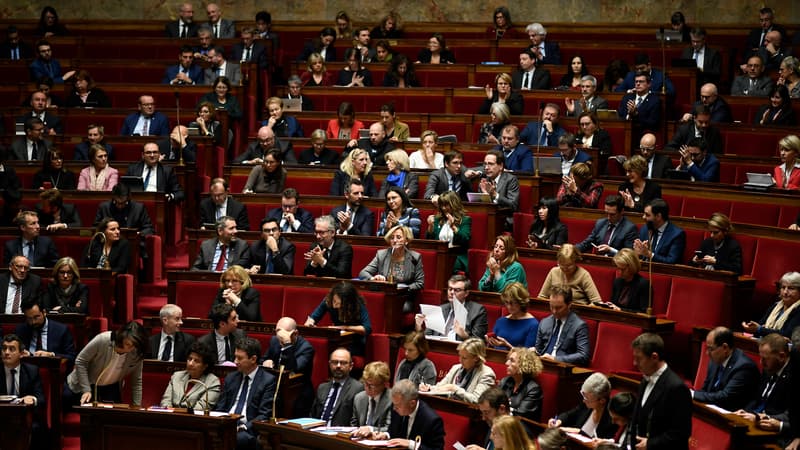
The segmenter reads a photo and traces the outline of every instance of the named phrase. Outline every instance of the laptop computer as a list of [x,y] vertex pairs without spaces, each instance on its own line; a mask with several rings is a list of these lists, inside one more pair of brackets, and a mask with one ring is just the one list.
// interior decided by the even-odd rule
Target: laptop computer
[[137,176],[130,176],[126,175],[120,177],[120,182],[125,185],[129,188],[130,192],[144,192],[144,181],[141,177]]
[[611,109],[597,109],[595,112],[599,119],[619,119],[617,110]]
[[302,99],[282,99],[284,106],[284,111],[291,111],[293,112],[302,111]]
[[655,32],[656,40],[659,41],[665,40],[666,41],[680,42],[682,39],[682,35],[681,31],[668,29],[662,29]]
[[666,179],[679,180],[684,180],[691,181],[691,174],[687,171],[680,170],[676,169],[669,169],[666,174]]
[[746,173],[747,181],[743,185],[744,189],[749,189],[756,190],[765,191],[771,187],[775,186],[773,179],[771,174],[765,173],[751,173]]
[[468,192],[467,195],[468,202],[479,203],[491,203],[491,198],[489,194],[485,193],[480,193]]
[[537,157],[539,158],[534,158],[534,162],[536,165],[538,160],[538,170],[540,175],[562,175],[562,168],[561,164],[562,160],[561,157]]

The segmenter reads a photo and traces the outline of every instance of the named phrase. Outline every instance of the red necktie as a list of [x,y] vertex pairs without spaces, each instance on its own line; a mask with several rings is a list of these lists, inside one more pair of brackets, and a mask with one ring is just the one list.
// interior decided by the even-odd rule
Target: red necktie
[[221,244],[221,248],[220,255],[219,259],[214,270],[215,272],[219,272],[223,271],[225,265],[226,257],[226,246],[225,244]]

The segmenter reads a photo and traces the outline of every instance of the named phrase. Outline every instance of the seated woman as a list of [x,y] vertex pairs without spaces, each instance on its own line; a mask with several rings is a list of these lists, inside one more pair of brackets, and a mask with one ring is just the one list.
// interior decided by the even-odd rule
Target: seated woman
[[47,286],[47,292],[43,299],[43,305],[48,312],[63,313],[71,313],[88,314],[89,310],[89,291],[88,286],[80,282],[80,272],[76,261],[70,257],[63,257],[56,262],[52,274],[52,280]]
[[530,298],[529,292],[522,283],[514,282],[507,285],[501,294],[501,300],[508,314],[499,318],[495,323],[492,334],[487,335],[486,339],[488,344],[496,349],[502,350],[514,347],[531,347],[535,345],[539,321],[527,311]]
[[222,133],[220,126],[220,122],[216,119],[216,110],[214,105],[210,102],[205,101],[199,103],[196,109],[197,116],[193,121],[188,124],[188,128],[197,128],[200,135],[214,137],[214,144],[219,144]]
[[612,421],[610,414],[607,409],[611,391],[611,385],[607,377],[601,373],[595,372],[586,379],[581,388],[582,403],[570,411],[560,414],[554,419],[550,419],[547,427],[560,427],[568,432],[577,433],[593,438],[609,439],[615,437],[618,427]]
[[662,197],[661,189],[660,185],[651,180],[646,178],[648,171],[648,164],[644,157],[638,155],[634,155],[623,163],[623,167],[626,172],[627,181],[623,182],[618,189],[618,193],[622,196],[626,211],[643,212],[646,205],[654,199]]
[[566,72],[561,78],[558,86],[561,88],[565,88],[571,90],[580,91],[581,79],[584,76],[589,74],[588,69],[583,59],[580,55],[577,55],[572,57],[567,65]]
[[333,75],[327,71],[323,57],[318,53],[311,53],[307,60],[307,68],[308,70],[300,75],[302,86],[333,86],[334,82]]
[[395,382],[404,379],[408,379],[418,385],[423,384],[434,384],[436,381],[436,369],[434,363],[425,357],[429,351],[429,346],[424,331],[412,331],[405,335],[403,343],[404,354],[404,358],[398,365],[396,369]]
[[537,214],[536,218],[530,228],[527,243],[528,247],[533,248],[538,248],[551,250],[556,249],[567,241],[568,237],[568,231],[567,226],[560,222],[559,213],[559,208],[556,199],[549,197],[544,197],[539,202],[536,208]]
[[512,77],[506,73],[500,73],[495,78],[495,85],[493,89],[488,83],[485,87],[486,98],[483,102],[478,111],[479,114],[488,114],[493,104],[498,103],[505,104],[509,109],[510,115],[522,115],[524,112],[524,100],[521,94],[512,90]]
[[386,194],[385,192],[386,205],[385,209],[381,213],[377,236],[384,236],[389,230],[398,225],[402,225],[408,228],[412,231],[413,238],[419,238],[421,221],[418,209],[414,207],[405,191],[398,187],[388,187]]
[[341,102],[337,111],[337,119],[332,119],[328,121],[326,132],[328,139],[346,140],[357,139],[359,130],[366,128],[362,122],[355,119],[355,113],[353,105],[348,102]]
[[109,108],[112,106],[111,101],[104,91],[96,86],[94,81],[88,71],[84,70],[78,70],[74,76],[74,89],[66,99],[66,107],[81,107],[96,108],[94,107]]
[[416,76],[413,64],[409,62],[408,58],[404,54],[399,54],[392,58],[389,69],[383,79],[383,87],[390,87],[405,88],[414,87],[420,87],[420,84]]
[[387,139],[393,142],[404,142],[408,140],[410,133],[409,127],[406,123],[396,120],[396,116],[395,107],[393,102],[389,102],[382,105],[380,109],[380,113],[381,121],[384,126]]
[[398,13],[394,11],[391,11],[386,14],[378,25],[371,30],[370,37],[372,40],[385,39],[402,39],[404,36],[400,17]]
[[375,47],[376,52],[375,63],[390,63],[394,57],[395,52],[391,45],[389,41],[384,39],[381,39],[376,42]]
[[[302,53],[298,57],[297,61],[307,61],[312,54],[316,53],[320,55],[323,61],[331,62],[338,61],[334,44],[337,38],[337,31],[331,27],[324,27],[320,32],[319,37],[315,38],[304,46]],[[343,38],[352,39],[352,32]]]
[[628,64],[623,59],[612,59],[609,63],[604,72],[602,86],[598,86],[598,91],[614,92],[619,85],[623,83],[626,76],[630,71]]
[[354,149],[345,157],[335,175],[330,189],[329,194],[333,196],[340,196],[344,194],[344,188],[348,185],[350,180],[354,178],[358,179],[364,184],[364,197],[374,197],[376,194],[375,182],[371,173],[372,165],[369,155],[364,149]]
[[634,411],[636,407],[637,399],[635,394],[630,392],[619,392],[610,399],[608,406],[608,411],[610,415],[612,423],[617,426],[617,429],[623,432],[618,431],[614,438],[606,439],[596,438],[592,440],[592,445],[599,449],[601,444],[608,444],[617,445],[613,448],[624,448],[631,437],[627,435],[628,426],[632,419]]
[[431,239],[448,242],[450,248],[456,248],[458,252],[452,273],[459,272],[468,273],[468,263],[467,254],[471,237],[471,219],[465,212],[459,195],[453,191],[446,191],[439,196],[437,201],[438,211],[436,215],[430,214],[427,219],[427,239]]
[[775,167],[773,177],[778,188],[796,190],[800,189],[800,159],[797,157],[800,156],[800,138],[796,135],[788,135],[779,141],[780,154],[782,165]]
[[112,218],[106,217],[101,220],[97,226],[95,234],[83,254],[82,267],[96,268],[101,269],[110,269],[113,274],[126,273],[131,262],[130,245],[128,241],[121,237],[120,226],[118,222]]
[[557,199],[559,206],[563,207],[590,208],[594,209],[598,206],[604,187],[602,183],[593,179],[591,168],[585,163],[574,163],[570,170],[570,176],[562,177],[562,183],[559,188],[557,195]]
[[540,421],[543,397],[542,391],[536,380],[543,369],[543,365],[539,357],[534,350],[523,347],[515,347],[509,350],[506,361],[507,375],[499,382],[499,388],[505,392],[508,397],[510,406],[514,416],[524,417],[531,420]]
[[287,138],[303,137],[303,132],[302,127],[295,117],[284,114],[283,107],[283,101],[278,97],[271,97],[267,99],[267,109],[270,116],[262,122],[262,126],[265,126],[271,129],[276,137],[289,137]]
[[503,128],[507,125],[511,124],[510,119],[510,111],[508,105],[501,103],[493,103],[490,108],[490,121],[483,124],[480,128],[478,142],[480,144],[494,144],[499,145]]
[[[545,433],[540,434],[537,445],[532,441],[524,425],[518,419],[511,415],[503,415],[496,417],[491,426],[491,436],[493,448],[497,450],[555,450],[564,448],[560,445],[552,447],[542,445],[542,437]],[[566,435],[562,441],[566,443]]]
[[445,39],[441,33],[434,33],[429,39],[427,48],[420,50],[416,63],[429,64],[454,64],[456,61],[452,52],[447,48]]
[[365,356],[366,340],[371,333],[371,323],[367,308],[364,300],[354,285],[348,281],[342,281],[335,284],[319,305],[308,317],[305,322],[304,326],[315,326],[327,314],[334,328],[354,333],[358,336],[353,340],[350,350],[353,356]]
[[251,170],[243,190],[243,194],[258,193],[283,193],[287,172],[282,164],[282,153],[278,148],[273,148],[267,151],[262,164],[254,166]]
[[573,303],[586,305],[592,303],[603,302],[590,273],[585,269],[576,264],[581,261],[581,253],[573,244],[564,244],[557,253],[557,257],[558,265],[550,270],[546,278],[538,295],[541,298],[549,298],[552,287],[559,286],[565,289],[570,288],[573,294]]
[[339,153],[326,147],[326,132],[321,129],[317,129],[311,133],[310,140],[313,147],[303,150],[298,157],[298,163],[305,165],[335,165],[339,159]]
[[370,263],[360,271],[359,278],[364,280],[381,281],[386,281],[400,285],[406,285],[410,291],[417,291],[422,289],[424,285],[424,274],[421,254],[407,248],[413,239],[412,230],[402,225],[394,225],[384,236],[385,241],[391,246],[387,249],[379,249]]
[[527,284],[526,275],[524,269],[517,259],[519,259],[517,249],[513,238],[509,235],[498,235],[492,250],[487,258],[486,265],[486,270],[479,282],[479,290],[486,292],[501,292],[511,283],[518,282],[527,288]]
[[187,408],[200,411],[208,409],[213,410],[220,395],[221,387],[219,378],[213,372],[217,362],[217,352],[206,344],[194,341],[190,347],[186,362],[185,370],[175,371],[172,375],[168,385],[162,397],[160,405],[167,408]]
[[479,338],[472,337],[458,344],[457,348],[460,364],[453,365],[445,376],[435,385],[420,385],[419,390],[423,392],[433,391],[440,393],[449,393],[455,398],[470,403],[477,403],[479,397],[485,390],[496,385],[496,376],[493,370],[485,364],[486,358],[485,346],[483,340]]
[[46,189],[73,190],[76,188],[76,180],[74,174],[66,169],[63,164],[63,156],[60,150],[56,149],[49,149],[44,153],[41,170],[34,174],[32,188],[41,190]]
[[34,32],[34,36],[39,36],[46,39],[56,36],[64,36],[68,35],[67,29],[63,24],[59,22],[59,17],[55,9],[50,6],[46,6],[41,10],[40,18],[38,25]]
[[641,265],[640,259],[632,249],[628,248],[622,248],[612,259],[614,264],[619,272],[619,276],[613,281],[611,298],[609,306],[615,310],[621,310],[644,313],[649,306],[651,289],[650,281],[640,275]]
[[742,325],[744,331],[752,334],[756,337],[760,337],[765,336],[771,333],[778,333],[788,338],[790,337],[795,327],[800,326],[800,285],[800,273],[796,272],[787,272],[781,278],[778,284],[779,288],[779,301],[772,306],[770,306],[765,315],[757,322],[753,321],[743,322]]
[[791,98],[800,98],[800,60],[793,56],[787,56],[781,61],[778,72],[779,76],[776,82],[776,86],[785,86],[787,89]]
[[239,265],[232,265],[220,275],[220,285],[218,292],[212,305],[219,303],[227,303],[234,307],[238,315],[240,320],[261,322],[262,318],[260,306],[260,293],[253,287],[248,271]]
[[509,9],[503,5],[494,9],[493,22],[493,26],[489,27],[487,30],[490,39],[494,41],[499,41],[504,38],[508,40],[513,39],[522,38],[521,33],[514,31]]
[[409,156],[410,168],[415,169],[439,169],[444,167],[444,157],[442,153],[437,152],[438,140],[438,134],[432,130],[424,130],[420,137],[422,147]]
[[117,185],[119,178],[119,174],[117,169],[111,167],[108,162],[108,153],[105,148],[100,144],[92,144],[89,149],[89,156],[90,164],[86,168],[82,169],[79,175],[78,190],[87,191],[110,191]]
[[729,218],[725,215],[721,213],[713,213],[708,222],[708,228],[710,237],[704,240],[690,262],[690,264],[704,268],[707,270],[725,270],[733,272],[739,276],[742,272],[742,252],[741,247],[737,240],[729,234],[733,232],[733,227]]
[[418,193],[418,175],[414,173],[410,172],[410,164],[408,155],[405,150],[398,149],[387,152],[384,156],[388,170],[377,196],[382,197],[388,192],[390,187],[399,187],[403,189],[410,198],[416,198]]
[[240,104],[237,98],[231,94],[232,86],[230,80],[224,76],[218,76],[212,84],[213,91],[202,96],[198,102],[198,106],[204,102],[208,102],[216,108],[220,108],[226,110],[230,119],[237,120],[242,117],[242,112]]
[[580,149],[593,147],[598,149],[598,159],[599,169],[601,173],[607,172],[607,163],[608,159],[612,153],[612,142],[610,136],[606,130],[601,128],[599,122],[596,112],[592,111],[583,111],[578,118],[579,131],[576,135],[575,146]]
[[792,101],[785,85],[774,85],[768,96],[768,103],[760,106],[754,117],[754,125],[760,125],[787,126],[796,125],[796,117],[792,105]]
[[372,75],[370,71],[362,65],[362,55],[360,51],[354,47],[346,49],[344,60],[346,64],[344,68],[340,70],[335,86],[348,87],[367,87],[373,85]]

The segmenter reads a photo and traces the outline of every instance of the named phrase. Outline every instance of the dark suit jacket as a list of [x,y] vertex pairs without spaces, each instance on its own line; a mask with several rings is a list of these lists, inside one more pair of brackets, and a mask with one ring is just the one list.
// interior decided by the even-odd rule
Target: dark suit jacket
[[315,351],[312,345],[303,337],[298,335],[296,342],[292,345],[282,350],[279,342],[276,336],[271,337],[267,351],[264,356],[264,360],[272,360],[275,368],[278,368],[282,363],[287,371],[296,374],[304,375],[301,379],[302,387],[294,405],[294,411],[297,417],[307,417],[309,413],[314,400],[314,390],[311,378],[313,371],[313,366]]
[[500,381],[498,387],[504,391],[508,397],[510,406],[514,412],[513,415],[527,418],[536,421],[541,421],[541,417],[543,396],[541,388],[534,378],[524,377],[520,389],[516,391],[514,389],[515,383],[513,377],[507,376]]
[[[8,155],[8,160],[13,160],[28,161],[27,141],[25,136],[20,136],[11,143],[11,150]],[[52,142],[45,139],[42,139],[37,142],[37,160],[39,161],[43,160],[45,151],[46,151],[52,148]]]
[[[793,365],[798,361],[791,361],[798,354],[795,353],[789,363],[783,371],[778,377],[773,388],[763,406],[763,412],[772,417],[782,421],[788,421],[788,411],[792,404],[792,398],[790,394],[797,387],[793,387],[793,374],[796,378]],[[762,399],[761,395],[766,389],[770,377],[767,373],[762,373],[759,381],[758,388],[754,391],[755,397],[748,405],[745,409],[748,411],[755,412],[761,407]]]
[[[62,204],[61,208],[60,219],[61,219],[59,223],[65,223],[71,228],[81,227],[81,220],[75,205],[67,204]],[[41,204],[38,202],[35,208],[38,214],[40,226],[44,228],[51,224],[55,223],[54,216],[51,214],[44,212],[41,208]]]
[[[555,226],[548,229],[546,234],[540,238],[542,242],[539,246],[539,248],[549,249],[553,249],[553,246],[557,245],[561,245],[567,242],[568,238],[568,227],[564,224],[558,221]],[[537,234],[537,230],[540,232],[544,224],[537,219],[531,226],[528,234]]]
[[[79,161],[88,161],[89,158],[88,155],[90,145],[88,141],[83,141],[75,146],[74,153],[74,160]],[[110,161],[114,160],[114,154],[112,145],[105,142],[101,142],[101,144],[106,150],[108,154],[108,160]]]
[[[532,146],[536,146],[542,134],[542,125],[540,121],[532,121],[534,122],[529,122],[520,134],[520,142],[525,143]],[[552,147],[558,147],[558,139],[567,132],[558,124],[554,124],[552,133],[546,132],[545,135],[545,142],[541,144]]]
[[[158,163],[156,164],[157,175],[157,192],[162,192],[166,194],[172,194],[174,197],[173,201],[181,201],[184,197],[184,193],[172,168],[172,167]],[[127,170],[127,175],[142,177],[145,172],[145,164],[142,160],[129,166]]]
[[[669,221],[667,226],[656,244],[653,261],[670,264],[680,263],[682,259],[686,241],[686,232]],[[640,240],[645,241],[650,238],[646,223],[640,228],[639,237]]]
[[[713,82],[719,79],[721,73],[722,59],[720,53],[716,50],[711,48],[706,45],[704,49],[702,78],[706,82]],[[691,46],[683,49],[681,56],[682,59],[694,59],[694,50]]]
[[[227,264],[225,268],[229,268],[234,265],[239,265],[247,269],[251,264],[250,259],[251,259],[249,246],[246,241],[239,239],[234,239],[226,249]],[[193,264],[191,269],[196,271],[205,270],[213,271],[215,269],[212,265],[215,252],[219,242],[217,238],[211,238],[202,242],[200,246],[200,250],[196,259]]]
[[[235,22],[228,19],[220,18],[218,22],[219,28],[217,39],[228,39],[236,37],[236,33]],[[213,37],[214,24],[207,22],[208,26],[212,28],[212,35]]]
[[409,432],[406,427],[407,427],[406,417],[401,416],[394,410],[392,410],[391,417],[391,421],[388,433],[391,438],[395,438],[408,439],[413,441],[416,437],[420,437],[420,444],[417,450],[443,450],[445,431],[443,421],[439,415],[429,406],[423,401],[418,399],[418,407],[415,419]]
[[[225,215],[232,217],[236,220],[237,225],[237,229],[248,231],[250,230],[249,216],[246,207],[236,199],[229,195],[227,198],[227,205]],[[216,222],[216,216],[217,206],[210,197],[202,199],[199,206],[200,216],[198,226],[205,224],[212,224]]]
[[[763,41],[761,37],[763,30],[761,27],[751,29],[746,42],[745,52],[746,51],[763,47]],[[779,31],[783,37],[782,42],[789,43],[788,36],[784,27],[778,24],[773,24],[768,31]]]
[[685,166],[682,162],[677,169],[688,172],[693,177],[694,181],[711,182],[719,182],[720,162],[713,154],[707,153],[706,157],[700,163],[696,163],[689,167]]
[[[265,46],[257,41],[253,42],[248,62],[255,63],[261,69],[266,69],[268,65],[268,61]],[[236,43],[232,48],[230,59],[235,62],[241,62],[244,52],[244,43]]]
[[[356,394],[364,390],[363,384],[350,377],[346,377],[341,387],[331,413],[330,426],[350,426],[350,421],[353,414],[353,401]],[[318,387],[311,411],[311,417],[317,418],[321,418],[324,411],[326,401],[331,389],[332,381],[329,380],[323,383]]]
[[[428,181],[426,187],[424,198],[429,200],[435,195],[439,195],[450,190],[449,183],[450,174],[445,167],[430,172]],[[460,180],[460,184],[458,194],[462,201],[467,201],[467,193],[473,191],[470,181],[465,177],[463,171],[459,174]]]
[[[650,73],[651,77],[651,93],[660,93],[664,84],[665,79],[664,74],[661,70],[653,68]],[[634,88],[635,71],[630,71],[625,77],[622,83],[615,88],[615,92],[626,92]],[[675,97],[675,90],[674,86],[669,78],[666,78],[666,84],[665,88],[667,97]]]
[[[60,294],[62,291],[55,280],[49,283],[46,288],[46,292],[42,299],[43,305],[48,311],[52,311],[55,307],[60,307],[58,313],[72,313],[89,314],[89,287],[82,283],[78,283],[69,296],[63,299]],[[76,306],[79,301],[81,302],[80,307]]]
[[[511,115],[520,115],[524,114],[524,99],[522,95],[514,89],[505,101],[506,106],[509,108]],[[497,91],[494,91],[491,99],[485,98],[478,111],[478,114],[489,114],[492,104],[498,101],[499,95]]]
[[[407,193],[409,198],[412,199],[417,198],[419,193],[419,179],[417,174],[407,171],[403,181],[402,187]],[[391,186],[385,177],[377,194],[377,198],[385,198],[385,196]]]
[[[76,356],[76,352],[74,344],[74,339],[67,326],[48,317],[46,320],[47,332],[47,345],[43,350],[55,353],[57,357],[67,359],[70,366],[73,363]],[[31,326],[24,322],[17,325],[15,332],[22,340],[24,349],[30,349],[31,341],[36,339],[34,336],[38,337],[38,333],[35,335],[34,330]]]
[[[260,295],[259,291],[252,287],[243,290],[240,296],[241,302],[237,305],[235,309],[240,319],[241,320],[259,322],[263,321],[260,308]],[[225,303],[223,296],[224,288],[219,288],[218,292],[214,301],[214,304],[219,303]]]
[[[587,102],[587,111],[597,111],[599,108],[604,110],[609,109],[608,101],[604,98],[595,95]],[[581,101],[582,97],[574,100],[574,111],[571,113],[567,111],[566,115],[569,116],[579,117],[583,112],[583,107]]]
[[[533,79],[531,82],[532,89],[546,90],[550,89],[551,77],[549,70],[538,67],[534,70]],[[524,71],[517,69],[512,74],[512,88],[519,91],[522,87],[522,83],[524,79]]]
[[[671,141],[665,146],[665,150],[669,150],[678,151],[682,145],[686,145],[689,141],[695,137],[696,131],[694,120],[679,126],[676,131]],[[703,137],[706,141],[709,153],[721,154],[723,141],[719,130],[712,126],[707,128]]]
[[668,367],[657,381],[644,405],[641,405],[641,399],[644,393],[646,385],[643,381],[640,386],[629,435],[630,443],[630,448],[634,448],[637,441],[636,436],[648,437],[647,450],[688,450],[692,426],[692,401],[688,388],[681,378]]
[[[190,348],[194,343],[196,339],[192,335],[178,331],[173,337],[173,361],[178,362],[185,362],[188,356]],[[154,359],[161,360],[161,355],[159,349],[162,333],[160,332],[149,337],[148,351],[145,357],[149,359]],[[217,350],[214,346],[211,350]]]
[[[375,431],[384,431],[388,430],[389,421],[393,407],[391,399],[391,389],[386,389],[377,400],[375,409],[373,412],[374,421],[372,425]],[[356,394],[353,403],[353,414],[351,418],[350,426],[362,426],[367,425],[370,399],[365,391]]]
[[652,172],[652,178],[666,178],[668,170],[672,169],[673,167],[671,159],[668,156],[660,154],[655,154],[652,159],[653,163]]
[[[204,82],[204,76],[203,69],[197,65],[193,64],[189,68],[187,74],[196,86]],[[181,68],[180,64],[167,66],[164,76],[162,80],[162,84],[170,84],[177,76]],[[178,84],[185,84],[183,83],[175,83]]]
[[33,51],[31,46],[25,42],[19,41],[17,45],[13,47],[10,42],[6,41],[0,44],[0,59],[11,59],[11,54],[12,48],[17,47],[20,60],[30,59],[34,56]]
[[[527,146],[520,143],[515,147],[510,155],[506,157],[504,168],[507,170],[517,172],[522,172],[533,173],[533,157],[531,149]],[[502,145],[497,145],[493,149],[504,153],[505,151]]]
[[[295,217],[300,223],[299,229],[293,229],[292,232],[307,233],[314,233],[314,219],[312,214],[308,211],[302,208],[297,208]],[[266,218],[275,219],[279,225],[283,215],[282,208],[273,208],[267,212]]]
[[[37,398],[37,409],[44,411],[45,403],[45,399],[44,392],[40,376],[38,367],[34,365],[26,363],[21,363],[18,369],[19,373],[19,388],[16,395],[20,397],[31,395]],[[0,366],[0,394],[4,395],[8,395],[7,387],[6,372],[4,366]]]
[[[39,236],[33,239],[34,245],[34,254],[30,261],[31,265],[35,267],[54,267],[59,258],[58,252],[52,240],[46,236]],[[22,238],[20,237],[5,242],[4,249],[4,265],[8,266],[13,257],[19,255],[23,255]]]
[[718,372],[723,368],[712,360],[708,363],[706,378],[701,389],[694,392],[694,400],[704,403],[714,404],[728,410],[733,411],[744,408],[749,402],[761,392],[757,390],[759,378],[759,372],[755,363],[746,355],[740,349],[736,348],[731,355],[728,364],[722,372],[718,383],[716,383]]
[[774,81],[770,77],[761,75],[763,76],[757,78],[752,89],[750,87],[749,77],[745,75],[734,77],[731,89],[731,95],[738,96],[767,97],[774,85]]
[[[151,118],[151,121],[148,130],[148,134],[151,136],[168,136],[170,133],[169,122],[166,116],[160,112],[156,111]],[[141,114],[137,112],[130,115],[125,118],[123,125],[120,131],[120,135],[127,136],[133,135],[135,129]]]
[[[211,331],[211,332],[198,338],[197,341],[207,346],[213,350],[216,354],[217,348],[215,331]],[[238,341],[246,336],[245,332],[239,329],[235,329],[231,334],[229,334],[230,339],[231,351],[235,351],[235,346]],[[224,361],[218,361],[218,363],[222,363]]]
[[[711,112],[710,121],[713,123],[731,123],[733,120],[731,109],[728,103],[720,96],[718,96],[716,101],[708,106]],[[703,103],[699,100],[693,104],[693,109]]]
[[[605,129],[599,129],[594,132],[591,147],[599,149],[599,156],[609,156],[612,152],[612,141],[610,136]],[[575,141],[576,145],[583,145],[582,137],[584,136],[582,132],[577,132]],[[606,168],[602,166],[598,168],[602,171]],[[600,161],[604,161],[601,157]]]
[[144,204],[137,202],[133,200],[129,200],[128,205],[124,210],[117,210],[110,201],[103,202],[99,205],[94,222],[95,227],[104,217],[112,217],[116,219],[123,228],[130,228],[137,229],[142,236],[154,234],[154,227]]
[[[483,338],[488,330],[488,322],[486,309],[482,304],[470,301],[467,299],[464,304],[467,311],[467,323],[462,325],[466,333],[471,337]],[[452,304],[448,302],[441,305],[443,317],[446,321],[452,310]],[[441,336],[441,334],[431,329],[425,329],[425,335]]]
[[[45,136],[49,134],[50,130],[55,130],[56,134],[60,135],[64,134],[64,127],[63,123],[59,117],[55,115],[50,111],[44,111],[42,120],[45,126]],[[17,117],[16,120],[17,123],[24,123],[28,118],[33,117],[34,113],[32,111],[24,115]],[[41,155],[39,159],[44,159]]]
[[[276,387],[276,378],[270,373],[259,366],[249,387],[249,397],[246,406],[246,432],[254,436],[258,433],[251,426],[254,420],[267,420],[271,418],[273,399]],[[241,388],[244,375],[237,371],[228,374],[225,378],[223,391],[214,410],[226,412],[231,410],[235,405],[236,398]]]
[[[165,26],[165,36],[169,38],[180,38],[180,28],[178,20],[174,20],[169,22]],[[194,21],[188,25],[187,35],[186,38],[190,38],[197,37],[197,31],[198,25]]]
[[181,151],[183,154],[183,158],[186,163],[196,162],[197,145],[189,139],[186,139],[186,144],[182,149],[172,148],[172,142],[170,138],[166,138],[158,141],[157,144],[160,152],[164,157],[162,161],[179,161]]
[[[34,299],[38,299],[41,293],[41,277],[30,272],[22,284],[22,293],[20,305],[21,305]],[[2,299],[6,299],[8,295],[9,284],[12,279],[10,272],[0,274],[0,298]],[[10,314],[11,312],[5,310],[5,300],[0,303],[0,314]]]
[[636,101],[636,93],[625,94],[622,99],[618,108],[618,116],[623,119],[629,118],[634,124],[648,130],[654,130],[658,128],[660,120],[661,101],[658,95],[651,92],[644,99],[638,107],[638,114],[634,115],[628,116],[628,109],[627,105],[628,101]]
[[[320,277],[352,278],[352,268],[353,250],[349,243],[340,239],[335,239],[332,247],[325,267],[312,267],[310,260],[307,264],[304,271],[304,275],[312,275]],[[312,248],[320,246],[317,243]]]
[[[357,209],[355,216],[352,217],[352,227],[347,232],[348,235],[355,235],[370,236],[374,235],[375,221],[374,212],[368,207],[363,205]],[[341,205],[332,209],[330,215],[333,217],[337,227],[337,233],[339,232],[340,222],[337,217],[338,213],[346,211],[346,205]]]
[[[611,247],[617,250],[624,248],[633,248],[633,243],[637,236],[637,230],[635,224],[623,216],[620,221],[616,224],[615,229],[608,244]],[[581,252],[590,252],[593,244],[597,245],[606,244],[603,240],[608,230],[609,222],[607,218],[597,220],[590,234],[582,241],[576,245]]]
[[[701,244],[699,251],[704,255],[710,255],[715,257],[717,262],[714,266],[714,270],[726,270],[731,271],[741,276],[742,271],[742,252],[740,244],[733,238],[729,236],[724,239],[722,246],[717,251],[715,245],[712,238],[705,239]],[[705,263],[696,264],[690,261],[690,265],[696,265],[701,267],[705,267]]]
[[85,101],[83,100],[78,92],[73,90],[65,99],[65,107],[71,107],[108,108],[112,107],[112,102],[108,95],[100,88],[94,88],[89,92]]
[[[272,273],[287,275],[293,275],[294,262],[296,251],[295,245],[284,237],[280,237],[277,242],[278,246],[278,257],[273,256],[272,262],[273,264],[273,269]],[[267,250],[266,241],[262,239],[252,243],[250,248],[251,260],[250,258],[251,265],[259,265],[260,269],[258,273],[266,273],[266,264]]]
[[[580,429],[591,415],[593,411],[586,406],[582,401],[578,406],[564,413],[558,415],[558,419],[562,421],[562,427],[571,427]],[[613,439],[619,427],[612,422],[608,409],[604,409],[603,414],[595,432],[597,437],[603,439]]]
[[[588,364],[591,356],[590,349],[588,325],[573,312],[569,312],[568,317],[562,322],[559,343],[556,349],[556,360],[563,362],[583,366]],[[555,326],[555,319],[553,315],[549,315],[540,322],[537,334],[536,343],[535,347],[539,354],[544,354],[553,335]]]
[[[117,273],[128,273],[128,268],[131,263],[130,247],[129,242],[123,238],[113,244],[108,258],[112,272]],[[81,267],[96,268],[102,253],[103,244],[96,240],[89,244],[82,254],[82,258]]]
[[651,288],[649,280],[637,273],[628,285],[628,303],[625,305],[620,304],[619,299],[627,282],[622,278],[615,278],[612,285],[612,292],[610,301],[626,311],[639,312],[645,312],[649,304],[649,296]]

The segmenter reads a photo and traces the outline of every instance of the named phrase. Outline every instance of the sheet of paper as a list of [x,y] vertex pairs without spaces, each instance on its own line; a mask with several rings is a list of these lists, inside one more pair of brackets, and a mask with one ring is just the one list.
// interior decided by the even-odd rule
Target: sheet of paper
[[454,313],[454,318],[460,325],[466,329],[467,319],[467,308],[459,301],[455,300],[450,303],[453,305]]
[[422,314],[425,315],[426,327],[441,334],[445,334],[445,319],[442,313],[441,306],[425,304],[420,304]]
[[458,441],[457,442],[453,444],[453,448],[457,450],[465,450],[466,448],[463,444]]
[[588,443],[592,442],[592,438],[590,438],[579,433],[565,433],[571,438],[577,440],[584,443]]
[[722,414],[730,414],[733,412],[728,410],[727,410],[718,406],[710,404],[705,404],[706,407]]
[[361,444],[369,446],[378,447],[386,447],[389,441],[387,440],[359,440],[358,443]]

